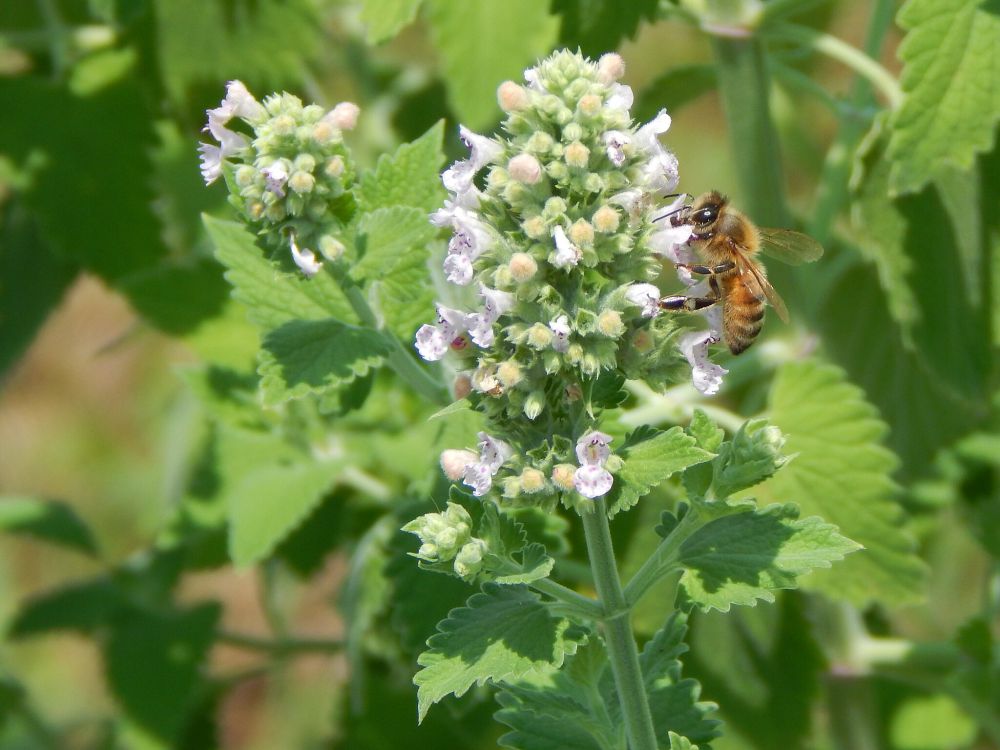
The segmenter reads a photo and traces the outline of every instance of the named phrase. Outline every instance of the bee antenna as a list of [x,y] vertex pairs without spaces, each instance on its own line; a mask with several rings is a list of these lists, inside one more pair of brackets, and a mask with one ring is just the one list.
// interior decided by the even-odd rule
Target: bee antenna
[[669,212],[663,214],[653,219],[654,222],[663,220],[688,208],[689,207],[685,205],[677,208]]

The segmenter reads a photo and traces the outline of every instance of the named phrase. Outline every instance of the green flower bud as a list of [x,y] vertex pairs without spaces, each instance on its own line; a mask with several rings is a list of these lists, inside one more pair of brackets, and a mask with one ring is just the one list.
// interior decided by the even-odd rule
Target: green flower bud
[[529,393],[523,406],[523,414],[530,420],[534,420],[541,414],[545,406],[545,401],[544,392],[535,390]]
[[471,581],[483,567],[483,558],[488,548],[485,540],[474,538],[461,548],[455,558],[454,567],[455,573],[464,580]]

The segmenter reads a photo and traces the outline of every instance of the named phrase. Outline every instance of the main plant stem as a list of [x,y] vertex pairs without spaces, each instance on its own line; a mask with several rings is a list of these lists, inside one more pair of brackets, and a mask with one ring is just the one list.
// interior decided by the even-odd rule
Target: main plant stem
[[630,750],[656,750],[657,744],[653,723],[640,666],[637,644],[631,627],[629,610],[618,573],[608,522],[606,504],[603,498],[597,498],[592,512],[582,514],[586,541],[595,584],[604,615],[602,620],[604,635],[613,675],[622,710]]

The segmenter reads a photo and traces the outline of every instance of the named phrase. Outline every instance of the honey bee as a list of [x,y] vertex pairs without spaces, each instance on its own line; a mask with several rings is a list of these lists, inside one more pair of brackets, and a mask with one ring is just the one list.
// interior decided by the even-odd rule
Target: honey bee
[[811,237],[791,230],[757,227],[744,215],[730,206],[728,200],[715,190],[699,195],[690,205],[677,210],[669,217],[673,226],[692,225],[692,233],[688,243],[704,260],[705,264],[679,264],[691,272],[707,276],[711,291],[707,297],[670,296],[660,299],[661,310],[699,310],[717,304],[721,304],[723,337],[733,355],[744,352],[754,341],[763,326],[765,300],[785,323],[789,320],[786,306],[766,278],[765,269],[755,256],[760,251],[790,264],[815,261],[823,254],[823,247]]

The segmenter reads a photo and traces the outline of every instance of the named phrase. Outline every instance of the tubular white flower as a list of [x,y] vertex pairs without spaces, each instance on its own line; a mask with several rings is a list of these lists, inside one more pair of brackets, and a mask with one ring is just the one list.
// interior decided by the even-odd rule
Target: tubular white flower
[[273,193],[279,198],[284,197],[285,193],[284,187],[287,182],[289,177],[288,164],[286,160],[279,159],[270,165],[259,170],[264,175],[267,190]]
[[631,109],[634,101],[634,95],[631,87],[621,84],[613,84],[611,88],[612,93],[607,100],[605,105],[608,109],[615,110],[614,109],[627,111]]
[[443,266],[445,273],[446,279],[451,283],[462,286],[468,285],[472,281],[473,275],[472,261],[467,254],[459,252],[460,253],[449,253],[444,260]]
[[556,226],[552,233],[554,240],[556,250],[551,260],[553,266],[557,268],[564,269],[575,267],[578,263],[581,257],[581,251],[570,242],[562,226]]
[[488,493],[492,486],[493,474],[488,466],[482,463],[477,462],[466,467],[463,478],[463,483],[472,488],[474,496],[480,497]]
[[716,331],[692,331],[681,336],[678,342],[678,348],[688,361],[692,369],[692,381],[695,388],[704,395],[714,395],[719,391],[724,375],[729,371],[710,361],[708,354],[708,348],[710,344],[717,343],[720,339]]
[[613,476],[600,465],[585,465],[575,470],[573,477],[573,483],[576,490],[585,497],[592,499],[600,497],[608,493],[613,485]]
[[248,121],[262,120],[266,115],[266,110],[253,96],[242,82],[238,80],[233,80],[227,83],[226,95],[219,108],[209,111],[210,117],[214,112],[220,117],[224,117],[224,122],[235,116]]
[[222,149],[217,146],[205,143],[200,143],[198,147],[200,154],[200,171],[204,180],[206,185],[210,185],[221,177],[221,167],[223,156]]
[[641,313],[643,317],[656,317],[660,312],[659,302],[660,300],[660,291],[655,285],[646,283],[630,285],[626,292],[626,298],[633,304],[641,308]]
[[476,435],[479,439],[478,446],[480,450],[480,461],[490,467],[491,471],[495,474],[503,463],[507,461],[513,454],[513,448],[507,443],[491,436],[485,432],[480,432]]
[[467,330],[467,315],[459,311],[438,304],[438,325],[425,324],[418,329],[415,339],[416,347],[421,357],[428,361],[436,361],[441,359],[460,335]]
[[306,277],[313,277],[318,273],[322,266],[322,261],[318,260],[314,252],[306,248],[300,249],[297,244],[295,234],[290,232],[289,237],[289,243],[292,256],[295,263]]

